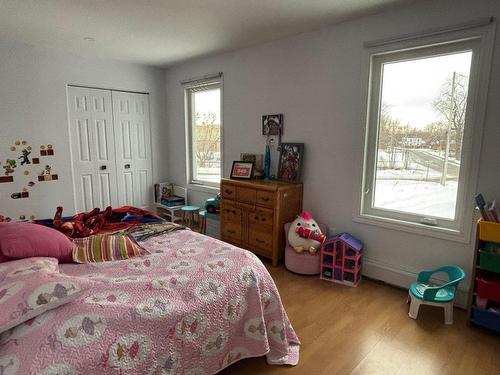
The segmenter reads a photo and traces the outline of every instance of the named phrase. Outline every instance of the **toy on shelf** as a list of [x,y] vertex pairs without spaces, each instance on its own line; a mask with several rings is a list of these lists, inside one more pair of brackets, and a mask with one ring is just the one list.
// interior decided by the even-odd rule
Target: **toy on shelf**
[[154,190],[156,213],[165,215],[173,222],[179,221],[183,219],[183,216],[177,214],[188,203],[187,194],[187,189],[181,186],[166,182],[162,182],[154,185]]
[[467,321],[476,325],[484,327],[500,333],[500,223],[482,219],[478,222],[478,226],[476,244],[476,248],[474,252],[474,264],[469,295]]
[[309,251],[311,254],[315,254],[324,241],[326,237],[322,232],[317,222],[313,218],[310,212],[304,210],[292,223],[288,231],[288,243],[293,247],[296,252],[300,253],[305,250]]
[[364,244],[353,236],[348,233],[341,233],[327,238],[321,245],[321,268],[320,279],[356,287],[361,279],[361,260]]

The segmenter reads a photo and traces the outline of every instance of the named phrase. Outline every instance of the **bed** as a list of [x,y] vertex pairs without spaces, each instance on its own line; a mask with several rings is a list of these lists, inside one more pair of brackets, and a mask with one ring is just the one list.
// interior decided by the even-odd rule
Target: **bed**
[[51,310],[0,335],[0,375],[27,374],[186,374],[214,374],[242,358],[265,356],[269,364],[298,364],[300,344],[283,307],[276,286],[261,261],[250,252],[189,230],[178,230],[173,232],[150,238],[140,244],[152,254],[127,260],[87,264],[59,264],[60,273],[91,279],[92,287],[84,292],[77,300]]

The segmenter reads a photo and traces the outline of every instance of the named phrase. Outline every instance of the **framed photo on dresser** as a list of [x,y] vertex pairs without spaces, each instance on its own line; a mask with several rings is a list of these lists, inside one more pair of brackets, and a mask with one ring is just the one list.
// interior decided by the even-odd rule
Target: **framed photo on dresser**
[[251,179],[252,177],[253,170],[254,166],[254,162],[240,161],[233,161],[233,163],[231,171],[231,178],[244,179]]

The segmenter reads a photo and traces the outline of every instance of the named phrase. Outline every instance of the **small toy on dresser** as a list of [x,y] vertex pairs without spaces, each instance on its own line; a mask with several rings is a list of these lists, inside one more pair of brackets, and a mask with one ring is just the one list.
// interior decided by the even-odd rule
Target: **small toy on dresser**
[[351,286],[357,286],[361,278],[361,260],[364,244],[353,236],[345,232],[327,238],[321,245],[321,269],[320,278],[326,280]]

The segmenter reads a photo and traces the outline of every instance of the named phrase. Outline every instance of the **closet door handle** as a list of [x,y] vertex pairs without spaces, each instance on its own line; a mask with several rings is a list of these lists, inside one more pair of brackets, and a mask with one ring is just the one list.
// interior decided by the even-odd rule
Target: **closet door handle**
[[99,169],[102,170],[106,170],[107,168],[107,166],[106,165],[102,165],[102,167],[101,165]]
[[131,165],[129,164],[125,164],[124,167],[126,169],[130,169]]

